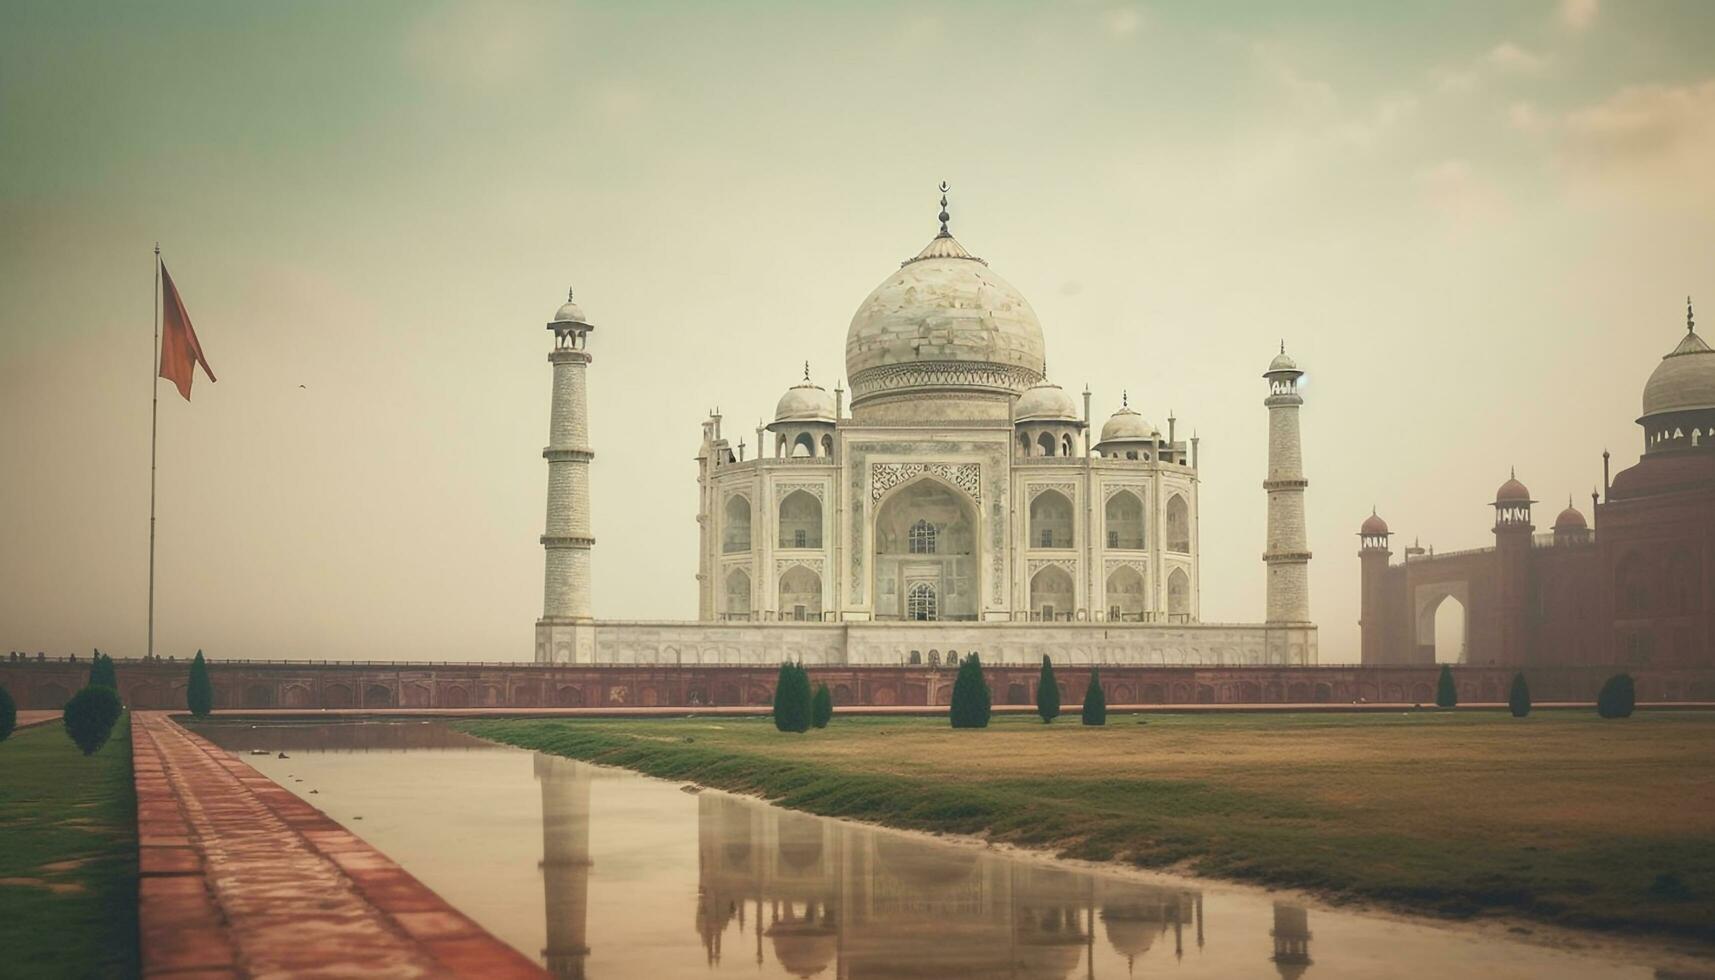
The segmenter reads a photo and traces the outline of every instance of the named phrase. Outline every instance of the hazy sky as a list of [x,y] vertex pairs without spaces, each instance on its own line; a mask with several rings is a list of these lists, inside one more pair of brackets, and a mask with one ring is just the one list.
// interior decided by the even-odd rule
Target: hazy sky
[[746,440],[805,361],[828,387],[843,373],[843,335],[859,301],[935,232],[935,183],[952,181],[954,233],[1029,297],[1044,324],[1052,378],[1070,390],[1093,388],[1099,423],[1129,387],[1133,407],[1202,437],[1203,615],[1211,622],[1262,618],[1266,365],[1281,337],[1309,373],[1303,417],[1315,614],[1325,662],[1357,659],[1357,525],[1375,503],[1396,531],[1446,550],[1491,544],[1489,499],[1512,465],[1536,494],[1543,528],[1573,492],[1587,511],[1605,446],[1622,469],[1639,455],[1639,391],[1651,368],[1683,333],[1685,293],[1705,294],[1715,323],[1715,4],[1646,2],[1098,4],[761,4],[91,3],[6,1],[0,27],[0,648],[137,655],[144,645],[153,243],[158,239],[218,377],[187,404],[161,383],[157,650],[184,656],[528,660],[540,607],[550,338],[542,326],[573,284],[591,319],[595,611],[603,618],[690,618],[695,614],[695,449],[704,412],[717,405]]

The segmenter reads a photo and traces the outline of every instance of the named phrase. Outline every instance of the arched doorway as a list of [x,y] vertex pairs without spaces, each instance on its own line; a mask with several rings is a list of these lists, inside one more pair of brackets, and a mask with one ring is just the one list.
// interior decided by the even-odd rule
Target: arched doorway
[[1182,568],[1176,568],[1169,575],[1167,581],[1167,610],[1171,617],[1188,617],[1191,610],[1189,590],[1189,577]]
[[794,565],[780,577],[778,613],[782,619],[801,621],[822,619],[822,585],[820,575],[803,565]]
[[734,495],[727,500],[723,512],[722,551],[726,554],[751,551],[751,508],[749,500],[742,495]]
[[1166,546],[1169,551],[1188,554],[1190,550],[1190,524],[1187,504],[1182,496],[1175,494],[1170,497],[1166,506]]
[[1070,618],[1075,604],[1074,585],[1071,575],[1063,568],[1056,566],[1046,566],[1032,576],[1030,584],[1030,610],[1033,618],[1039,617],[1046,622]]
[[728,619],[748,619],[751,611],[751,578],[745,569],[734,569],[727,574],[725,581],[725,613]]
[[969,497],[935,478],[924,476],[894,489],[877,508],[874,527],[874,557],[871,582],[875,617],[881,621],[914,618],[949,620],[975,620],[980,606],[981,583],[978,512]]
[[1120,566],[1109,575],[1106,584],[1106,597],[1107,619],[1114,621],[1142,621],[1145,608],[1145,594],[1143,575],[1133,566]]
[[806,490],[795,490],[784,497],[780,503],[778,521],[779,526],[778,547],[783,549],[796,548],[822,548],[822,502]]
[[1416,640],[1419,662],[1461,664],[1470,662],[1468,601],[1468,590],[1465,581],[1426,584],[1416,589]]
[[1073,507],[1071,501],[1063,494],[1054,490],[1045,490],[1032,499],[1029,509],[1029,548],[1056,548],[1069,549],[1073,547]]
[[1145,537],[1142,501],[1136,494],[1128,490],[1122,490],[1113,494],[1106,503],[1104,513],[1107,547],[1111,549],[1142,550],[1145,546]]

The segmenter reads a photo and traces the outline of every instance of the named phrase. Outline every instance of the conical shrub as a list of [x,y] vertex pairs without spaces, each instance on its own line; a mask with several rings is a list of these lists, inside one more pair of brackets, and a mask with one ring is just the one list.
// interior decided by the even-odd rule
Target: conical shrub
[[1509,694],[1509,708],[1513,717],[1518,718],[1526,717],[1530,712],[1532,706],[1528,686],[1523,674],[1519,671],[1513,678]]
[[1050,723],[1061,713],[1061,702],[1059,689],[1051,661],[1048,655],[1043,655],[1037,694],[1037,712],[1045,723]]
[[782,663],[776,686],[773,708],[774,721],[778,731],[800,733],[807,731],[810,725],[812,696],[807,676],[801,666],[788,661]]
[[199,648],[191,665],[187,690],[187,706],[195,717],[207,717],[213,710],[214,694],[207,665],[201,650]]
[[16,727],[16,704],[6,688],[0,686],[0,741],[4,741]]
[[1441,708],[1451,708],[1456,707],[1458,700],[1455,682],[1449,665],[1442,664],[1437,686],[1436,701],[1437,706]]
[[117,690],[117,682],[115,666],[112,658],[95,649],[88,685],[101,686]]
[[826,684],[822,683],[816,688],[811,707],[811,722],[814,728],[821,729],[826,728],[831,719],[833,711],[832,695]]
[[1099,681],[1099,671],[1092,669],[1088,686],[1085,693],[1081,716],[1083,724],[1089,726],[1100,726],[1105,725],[1106,712],[1105,695]]
[[953,728],[983,728],[987,726],[991,711],[991,694],[983,675],[979,655],[973,652],[967,656],[961,664],[955,680],[950,709],[950,721]]
[[1606,681],[1600,691],[1597,702],[1598,715],[1603,718],[1624,718],[1632,715],[1635,705],[1635,681],[1628,673],[1621,673],[1610,678]]

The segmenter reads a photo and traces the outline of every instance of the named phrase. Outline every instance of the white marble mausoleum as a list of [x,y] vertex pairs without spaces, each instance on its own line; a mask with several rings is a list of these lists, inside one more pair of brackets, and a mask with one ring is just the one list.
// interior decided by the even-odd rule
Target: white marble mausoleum
[[725,433],[718,412],[704,420],[697,454],[699,623],[624,623],[595,620],[589,607],[589,448],[584,386],[590,323],[570,300],[548,326],[556,335],[554,400],[550,439],[545,612],[537,627],[537,660],[590,663],[925,663],[927,652],[982,652],[985,661],[1037,660],[1044,652],[1066,662],[1300,664],[1316,662],[1316,628],[1309,622],[1296,381],[1301,373],[1282,349],[1267,371],[1270,422],[1268,623],[1204,624],[1200,616],[1198,439],[1181,440],[1171,416],[1164,431],[1146,420],[1123,393],[1097,430],[1087,388],[1078,399],[1048,378],[1044,330],[1025,296],[951,236],[944,194],[938,235],[884,278],[858,306],[846,333],[846,389],[815,384],[808,373],[780,397],[773,421],[755,431],[754,457]]

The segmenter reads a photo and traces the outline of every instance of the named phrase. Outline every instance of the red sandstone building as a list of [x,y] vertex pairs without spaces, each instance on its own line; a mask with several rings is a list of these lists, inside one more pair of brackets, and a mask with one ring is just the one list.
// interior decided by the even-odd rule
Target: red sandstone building
[[1374,512],[1361,526],[1361,661],[1367,666],[1435,663],[1435,615],[1443,600],[1455,597],[1466,611],[1463,663],[1517,667],[1604,664],[1662,668],[1715,666],[1715,353],[1697,333],[1688,305],[1686,335],[1651,374],[1641,397],[1645,449],[1638,463],[1606,482],[1604,499],[1594,503],[1594,528],[1569,501],[1547,534],[1535,532],[1530,491],[1514,477],[1502,484],[1495,496],[1494,547],[1432,556],[1408,547],[1400,564],[1390,564],[1389,526]]

